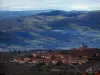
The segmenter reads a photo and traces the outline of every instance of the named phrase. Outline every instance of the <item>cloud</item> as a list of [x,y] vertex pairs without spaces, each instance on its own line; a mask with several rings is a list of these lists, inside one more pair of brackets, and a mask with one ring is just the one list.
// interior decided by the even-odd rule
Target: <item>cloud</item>
[[76,10],[74,9],[78,10],[82,9],[83,10],[99,10],[100,8],[100,0],[0,0],[0,5],[1,3],[0,8],[0,9],[5,10],[28,10],[35,9],[33,10],[47,9],[57,9],[72,10]]

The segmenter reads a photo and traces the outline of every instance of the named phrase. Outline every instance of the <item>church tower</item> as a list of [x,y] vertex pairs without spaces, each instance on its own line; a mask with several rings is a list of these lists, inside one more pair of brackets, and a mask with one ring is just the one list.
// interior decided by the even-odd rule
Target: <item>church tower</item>
[[87,48],[87,47],[83,42],[82,47],[83,48]]

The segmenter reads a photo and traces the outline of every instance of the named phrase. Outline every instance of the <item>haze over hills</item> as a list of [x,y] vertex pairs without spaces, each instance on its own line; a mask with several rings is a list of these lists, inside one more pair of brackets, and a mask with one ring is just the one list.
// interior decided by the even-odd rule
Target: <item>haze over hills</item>
[[[32,48],[40,48],[57,49],[68,49],[76,47],[80,47],[83,42],[87,44],[89,47],[93,47],[100,48],[100,13],[99,9],[98,11],[69,11],[53,10],[55,11],[45,12],[40,12],[37,14],[32,13],[28,15],[27,14],[19,16],[19,17],[10,18],[11,16],[7,17],[10,19],[1,19],[0,22],[0,40],[0,44],[1,48],[17,48],[21,49]],[[23,14],[22,12],[21,14]]]
[[34,15],[44,12],[48,12],[52,10],[53,9],[50,9],[46,10],[29,10],[17,11],[4,10],[0,10],[0,19],[2,19],[9,18],[7,19],[11,18],[14,18],[22,16],[27,16]]

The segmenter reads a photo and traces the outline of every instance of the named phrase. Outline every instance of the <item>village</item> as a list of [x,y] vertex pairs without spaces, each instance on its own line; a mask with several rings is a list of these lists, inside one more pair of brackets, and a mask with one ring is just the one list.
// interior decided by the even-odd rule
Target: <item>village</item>
[[[27,63],[35,63],[33,64],[38,63],[45,63],[47,65],[51,64],[55,64],[59,62],[59,61],[65,64],[79,64],[80,65],[87,62],[88,60],[88,56],[85,55],[80,57],[81,56],[76,56],[76,57],[72,55],[57,53],[58,52],[53,52],[47,51],[49,52],[45,51],[47,52],[43,51],[39,52],[38,51],[29,55],[23,56],[16,56],[18,57],[14,56],[13,58],[14,59],[10,61],[13,62],[14,62],[22,64]],[[82,49],[83,49],[86,47],[83,45]]]
[[[71,70],[67,69],[65,70],[68,71],[73,71],[73,72],[75,71],[75,73],[80,73],[80,75],[86,75],[86,73],[90,73],[91,74],[91,71],[87,68],[89,68],[94,64],[97,62],[100,62],[100,50],[96,48],[88,48],[83,42],[82,47],[78,48],[73,48],[72,50],[68,50],[66,53],[66,50],[62,51],[50,51],[52,50],[46,51],[37,51],[27,55],[23,55],[13,56],[12,60],[10,60],[11,63],[24,64],[40,64],[48,66],[57,65],[59,66],[57,67],[64,65],[71,65],[70,67],[67,68],[74,67],[72,68],[74,68],[74,70],[70,69]],[[99,74],[100,71],[96,70],[95,71],[94,70],[92,74],[96,75],[100,75]],[[60,69],[53,69],[53,66],[51,69],[52,71],[56,71],[60,72],[62,70]],[[87,65],[91,65],[90,67]],[[65,66],[63,66],[64,69],[64,67],[66,68]],[[89,63],[93,62],[92,63],[92,64]],[[81,69],[82,67],[83,69]],[[84,70],[84,73],[83,71]]]

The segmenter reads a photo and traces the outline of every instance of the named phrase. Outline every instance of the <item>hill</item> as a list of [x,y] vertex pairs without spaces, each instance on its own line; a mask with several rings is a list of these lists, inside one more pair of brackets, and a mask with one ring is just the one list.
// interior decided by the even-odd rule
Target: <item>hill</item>
[[[3,38],[0,38],[0,42],[1,44],[5,44],[8,49],[8,47],[13,48],[29,48],[27,49],[36,48],[41,48],[58,49],[67,49],[75,47],[80,47],[81,43],[86,43],[89,47],[93,47],[100,48],[100,15],[100,11],[66,11],[56,10],[54,11],[41,13],[34,15],[26,16],[22,16],[17,18],[5,19],[0,20],[0,29],[1,33],[5,33],[7,35],[2,35],[0,34],[3,37],[7,36],[6,37],[5,39]],[[9,40],[8,42],[6,41]]]

